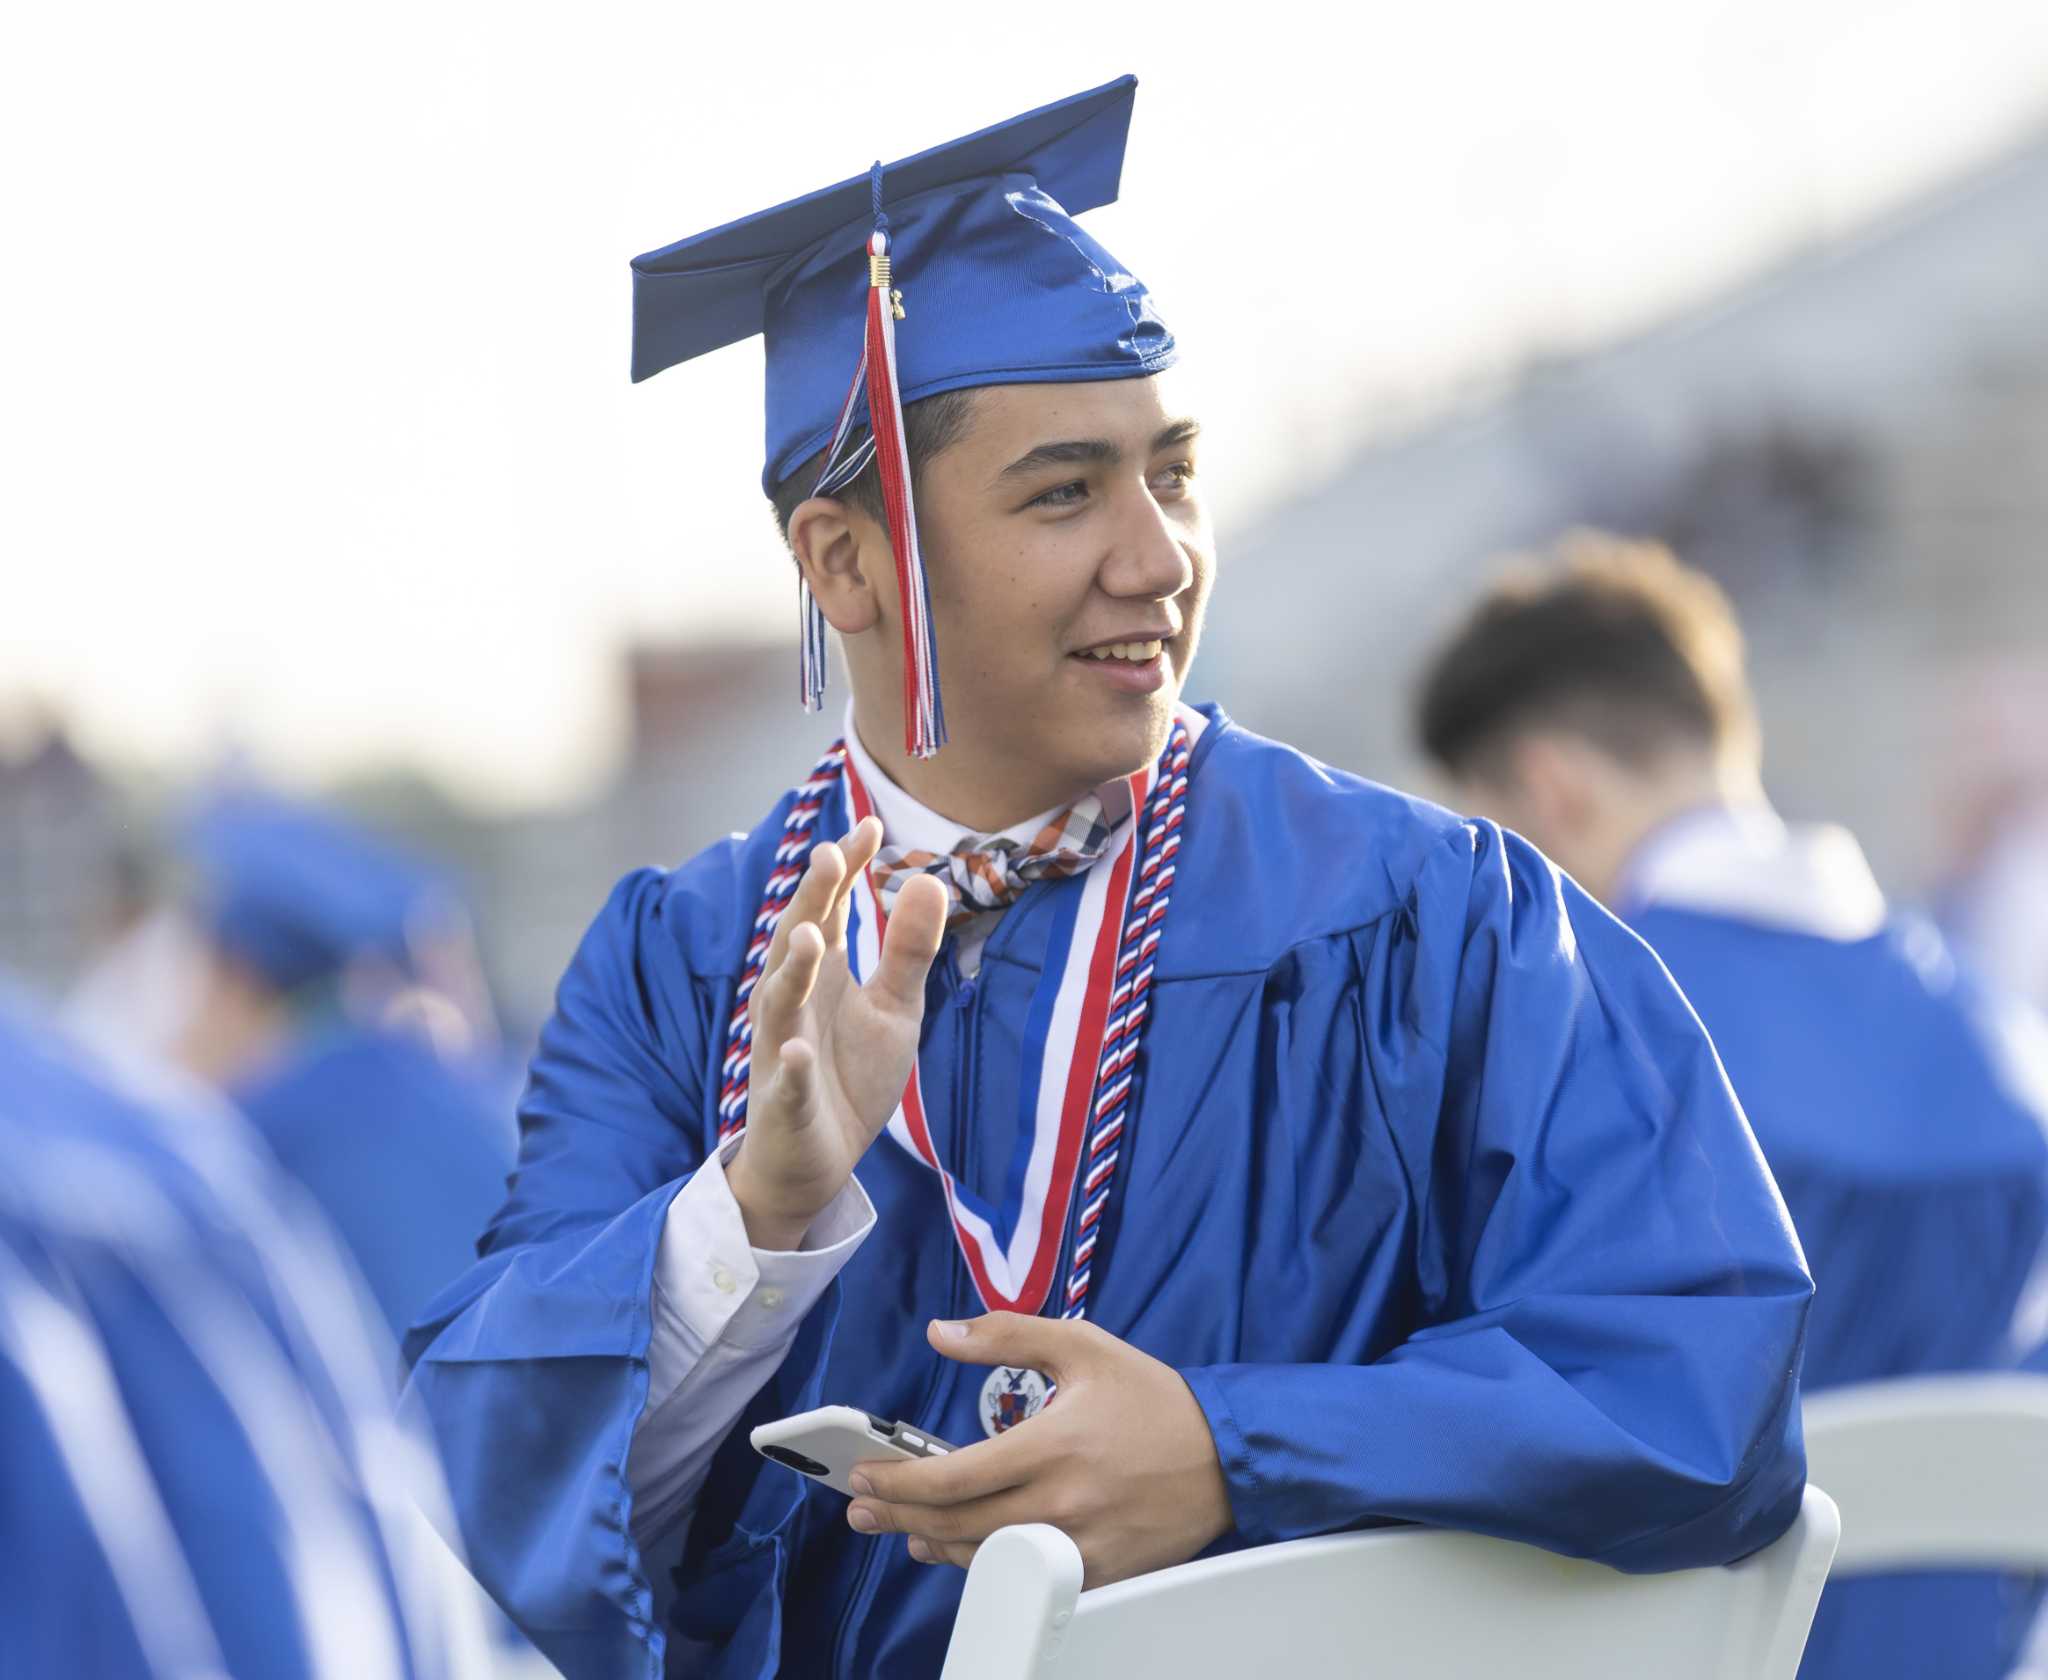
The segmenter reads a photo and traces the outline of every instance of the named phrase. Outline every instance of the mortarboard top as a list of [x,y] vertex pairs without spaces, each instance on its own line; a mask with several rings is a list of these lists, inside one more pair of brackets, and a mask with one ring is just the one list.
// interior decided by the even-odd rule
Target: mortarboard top
[[633,379],[759,333],[766,334],[766,462],[763,484],[768,491],[830,441],[860,355],[869,281],[868,240],[881,215],[906,313],[894,346],[901,403],[950,390],[993,384],[1080,381],[1151,374],[1173,362],[1175,343],[1141,284],[1071,218],[1116,197],[1137,82],[1126,77],[634,259]]
[[305,805],[254,791],[240,790],[208,799],[186,825],[183,844],[199,875],[199,909],[215,942],[286,992],[331,975],[361,958],[378,956],[409,972],[415,938],[437,919],[456,915],[456,899],[447,884],[424,863],[347,822]]

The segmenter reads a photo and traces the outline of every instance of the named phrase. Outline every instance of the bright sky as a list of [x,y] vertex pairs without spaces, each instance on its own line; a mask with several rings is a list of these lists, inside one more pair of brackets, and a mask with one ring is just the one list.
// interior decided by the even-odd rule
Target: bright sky
[[603,774],[616,729],[612,658],[626,636],[773,635],[795,640],[791,579],[755,490],[761,447],[758,342],[628,385],[628,257],[1133,69],[1142,79],[1122,201],[1089,218],[1106,244],[1147,279],[1191,356],[1209,430],[1205,474],[1225,531],[1380,428],[1534,349],[1579,343],[1655,317],[1807,238],[1847,225],[2048,122],[2048,6],[2033,0],[1469,0],[1467,4],[1183,7],[850,5],[361,0],[344,7],[73,3],[19,11],[0,73],[0,142],[6,146],[5,496],[0,498],[0,712],[27,697],[53,703],[93,752],[125,766],[188,772],[230,742],[291,781],[403,761],[493,805],[558,799]]

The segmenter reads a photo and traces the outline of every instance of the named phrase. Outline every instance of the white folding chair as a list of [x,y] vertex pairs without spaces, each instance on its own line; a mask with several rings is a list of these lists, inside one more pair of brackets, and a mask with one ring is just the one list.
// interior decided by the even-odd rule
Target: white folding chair
[[1512,1543],[1438,1530],[1396,1529],[1296,1541],[1203,1560],[1083,1593],[1079,1552],[1059,1530],[1039,1524],[1001,1530],[982,1546],[971,1567],[941,1680],[1130,1680],[1134,1678],[1315,1680],[1354,1675],[1380,1680],[1496,1680],[1584,1680],[1653,1674],[1664,1680],[1792,1680],[1840,1531],[1833,1502],[1811,1486],[1793,1528],[1772,1546],[1734,1566],[1635,1576]]
[[2013,1374],[1982,1374],[1887,1380],[1826,1391],[1806,1398],[1803,1411],[1809,1475],[1840,1507],[1843,1535],[1834,1565],[1837,1576],[1905,1569],[1970,1567],[2048,1570],[2048,1377]]

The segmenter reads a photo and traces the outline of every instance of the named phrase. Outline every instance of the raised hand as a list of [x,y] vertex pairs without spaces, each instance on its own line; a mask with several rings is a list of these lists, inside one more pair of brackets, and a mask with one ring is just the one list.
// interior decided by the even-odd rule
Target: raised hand
[[899,1103],[916,1058],[927,974],[940,945],[949,903],[944,885],[927,876],[904,883],[891,912],[876,972],[860,985],[851,977],[846,942],[851,885],[879,849],[882,825],[870,816],[839,843],[819,844],[777,927],[751,1002],[753,1024],[751,1085],[744,1141],[725,1171],[756,1248],[794,1250],[815,1217],[840,1191]]

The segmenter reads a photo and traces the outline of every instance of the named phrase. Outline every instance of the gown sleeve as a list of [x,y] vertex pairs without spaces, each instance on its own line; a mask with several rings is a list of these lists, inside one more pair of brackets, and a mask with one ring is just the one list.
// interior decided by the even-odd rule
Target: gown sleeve
[[1392,1519],[1456,1526],[1644,1572],[1728,1562],[1770,1542],[1796,1515],[1805,1479],[1797,1380],[1811,1284],[1784,1208],[1705,1031],[1654,953],[1526,844],[1486,824],[1463,824],[1429,855],[1402,910],[1352,938],[1370,1112],[1330,1118],[1384,1130],[1413,1200],[1419,1328],[1368,1365],[1226,1365],[1184,1372],[1215,1434],[1240,1533],[1261,1543]]
[[657,1674],[661,1649],[647,1577],[632,1539],[625,1462],[647,1391],[651,1280],[669,1202],[703,1156],[701,1081],[704,1035],[675,931],[663,925],[665,876],[648,870],[626,877],[590,929],[562,982],[521,1103],[521,1151],[509,1198],[479,1243],[480,1262],[432,1302],[406,1339],[408,1411],[424,1411],[438,1443],[473,1571],[536,1644],[567,1674]]

